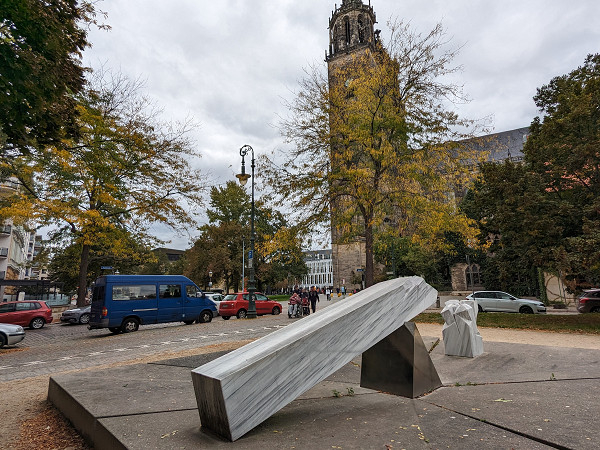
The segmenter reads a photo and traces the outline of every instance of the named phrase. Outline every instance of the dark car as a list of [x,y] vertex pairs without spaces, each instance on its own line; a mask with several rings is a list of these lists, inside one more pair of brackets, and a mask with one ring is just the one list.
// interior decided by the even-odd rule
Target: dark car
[[[249,296],[248,292],[226,295],[219,305],[219,314],[227,321],[232,315],[241,318],[245,318],[247,314],[249,303]],[[255,303],[257,315],[271,314],[276,315],[281,313],[281,304],[276,301],[270,300],[264,295],[257,292],[255,295]]]
[[591,290],[586,290],[579,296],[577,308],[580,313],[600,313],[600,289],[593,289]]
[[23,326],[27,326],[33,329],[40,329],[47,323],[52,323],[52,310],[44,301],[14,301],[12,302],[0,303],[0,323],[9,323]]

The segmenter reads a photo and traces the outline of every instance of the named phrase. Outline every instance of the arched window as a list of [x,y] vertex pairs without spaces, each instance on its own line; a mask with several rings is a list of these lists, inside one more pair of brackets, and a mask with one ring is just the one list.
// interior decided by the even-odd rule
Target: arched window
[[365,30],[363,16],[361,15],[359,15],[358,20],[358,26],[359,42],[362,43],[365,41]]
[[344,19],[345,36],[346,44],[349,45],[350,45],[351,39],[351,31],[349,19],[350,18],[346,17]]
[[473,263],[470,267],[468,266],[466,267],[465,272],[467,282],[467,286],[481,285],[481,277],[479,265]]

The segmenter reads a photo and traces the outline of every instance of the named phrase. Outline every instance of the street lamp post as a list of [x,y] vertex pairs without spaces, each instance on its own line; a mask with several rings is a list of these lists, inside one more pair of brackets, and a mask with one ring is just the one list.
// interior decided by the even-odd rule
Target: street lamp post
[[208,284],[210,290],[212,287],[212,273],[213,275],[212,271],[209,271],[209,282]]
[[[253,262],[255,247],[255,232],[254,223],[255,211],[254,188],[254,172],[255,166],[254,151],[252,147],[248,145],[245,145],[241,147],[239,152],[242,159],[241,173],[236,175],[241,185],[244,187],[250,177],[251,179],[251,222],[250,249],[248,257],[249,278],[248,283],[249,306],[247,313],[247,318],[257,318],[255,300],[255,271]],[[245,169],[245,157],[250,150],[252,155],[251,160],[251,175],[246,174]]]

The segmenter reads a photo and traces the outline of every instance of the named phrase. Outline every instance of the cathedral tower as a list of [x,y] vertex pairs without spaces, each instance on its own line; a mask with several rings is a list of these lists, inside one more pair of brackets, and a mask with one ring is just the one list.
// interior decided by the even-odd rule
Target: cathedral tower
[[[370,2],[367,6],[360,0],[342,0],[341,6],[335,8],[329,21],[329,48],[326,54],[326,60],[328,67],[329,83],[344,83],[348,74],[343,70],[352,62],[366,56],[368,58],[376,52],[378,41],[379,30],[375,30],[376,16]],[[339,228],[334,221],[332,213],[331,234],[332,240],[333,286],[335,290],[344,287],[348,291],[357,288],[362,288],[361,278],[365,267],[365,243],[364,238],[358,237],[349,242],[342,242]],[[344,74],[341,80],[335,73]]]
[[374,26],[376,22],[376,16],[371,5],[366,5],[360,0],[342,0],[341,6],[333,11],[332,16],[329,21],[329,50],[326,59],[330,76],[338,68],[355,56],[361,56],[369,51],[374,52],[379,32],[374,30]]

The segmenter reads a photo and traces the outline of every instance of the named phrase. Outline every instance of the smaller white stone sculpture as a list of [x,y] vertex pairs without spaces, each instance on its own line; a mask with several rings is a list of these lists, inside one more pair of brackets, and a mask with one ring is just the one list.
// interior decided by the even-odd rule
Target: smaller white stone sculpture
[[450,356],[473,357],[480,356],[483,352],[483,343],[482,338],[478,331],[476,322],[478,309],[475,301],[469,300],[457,301],[459,300],[450,300],[446,302],[441,314],[445,320],[445,324],[442,331],[445,349],[445,354]]

